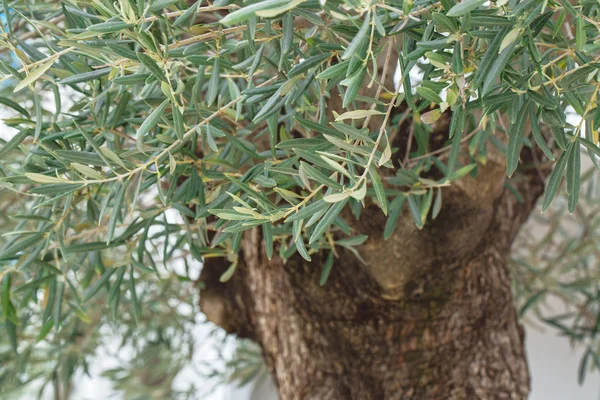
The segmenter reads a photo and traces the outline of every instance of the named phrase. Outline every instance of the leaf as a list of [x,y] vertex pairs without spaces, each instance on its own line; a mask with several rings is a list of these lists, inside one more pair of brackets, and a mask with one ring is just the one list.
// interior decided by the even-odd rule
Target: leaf
[[359,119],[363,119],[375,115],[383,115],[386,113],[372,109],[367,110],[355,110],[346,112],[336,117],[334,121],[340,121],[348,119],[353,119],[351,120]]
[[506,170],[509,177],[512,176],[518,165],[520,158],[520,154],[523,143],[525,124],[528,113],[529,103],[527,102],[521,109],[514,124],[510,127],[509,138],[506,154],[507,160]]
[[240,23],[245,21],[255,15],[257,11],[272,9],[288,4],[290,0],[267,0],[250,5],[230,13],[220,20],[220,23],[224,25],[232,25]]
[[556,163],[548,181],[546,187],[542,204],[542,212],[546,210],[551,203],[557,192],[560,185],[565,168],[567,160],[567,151],[564,151],[559,157]]
[[38,79],[53,65],[56,60],[55,58],[52,58],[39,66],[34,70],[29,73],[26,77],[17,84],[12,93],[18,92],[26,87],[31,84],[32,84]]
[[86,30],[101,33],[114,33],[131,27],[134,25],[121,21],[109,21],[89,26]]
[[331,56],[331,53],[328,52],[326,53],[319,54],[304,60],[295,65],[289,70],[288,74],[288,78],[291,78],[295,76],[303,73],[321,64]]
[[112,210],[108,225],[106,239],[106,244],[110,244],[112,240],[115,230],[117,221],[120,216],[122,212],[121,208],[129,182],[129,180],[127,180],[121,184],[119,190],[114,198],[113,203]]
[[145,119],[140,127],[136,133],[136,138],[140,138],[144,136],[149,133],[160,120],[163,115],[165,110],[170,103],[170,102],[167,98]]
[[208,88],[206,96],[206,102],[208,106],[212,105],[216,99],[219,89],[220,78],[219,71],[219,63],[217,58],[214,58],[213,66],[210,79],[208,83]]
[[262,225],[263,229],[263,236],[265,243],[265,251],[268,259],[271,260],[273,253],[273,227],[272,223],[269,222]]
[[485,3],[486,0],[465,0],[455,5],[445,14],[449,17],[459,17],[464,15],[476,9]]
[[102,180],[103,176],[96,170],[86,165],[81,164],[76,162],[72,162],[70,165],[76,170],[85,176],[96,180]]
[[320,278],[319,283],[320,286],[324,286],[326,284],[334,262],[334,252],[330,251],[327,258],[322,270]]
[[432,219],[436,219],[439,214],[441,210],[442,202],[442,189],[437,187],[437,191],[435,200],[433,205],[432,214]]
[[166,82],[168,81],[162,69],[158,65],[151,57],[146,54],[142,53],[137,53],[137,57],[140,62],[149,70],[151,74],[161,81]]
[[355,36],[342,55],[342,60],[346,60],[353,56],[353,55],[357,53],[358,49],[362,46],[363,41],[366,39],[368,30],[370,25],[371,17],[370,11],[366,16],[361,27]]
[[489,72],[486,77],[482,87],[482,96],[485,96],[493,87],[496,81],[500,76],[506,65],[510,59],[512,55],[517,42],[514,42],[509,45],[499,54],[494,62],[491,67]]
[[386,215],[388,214],[388,206],[387,197],[381,179],[377,173],[375,168],[371,167],[369,170],[369,174],[371,178],[372,182],[373,188],[375,192],[377,200],[379,203],[383,213]]
[[309,240],[309,244],[316,242],[324,233],[338,215],[342,210],[347,203],[348,199],[346,199],[341,201],[334,204],[327,211],[323,217],[315,227],[311,235]]
[[107,67],[109,68],[104,68],[88,72],[73,75],[68,77],[61,80],[60,83],[64,85],[68,85],[82,83],[98,79],[109,74],[113,68]]
[[426,124],[432,124],[440,118],[443,112],[439,109],[435,109],[425,113],[420,116],[422,122]]
[[35,182],[42,183],[46,183],[50,184],[57,183],[73,183],[68,180],[63,178],[45,175],[37,173],[25,173],[24,175],[31,180]]
[[14,149],[22,143],[27,136],[28,136],[32,133],[30,130],[24,129],[12,137],[0,150],[0,157],[2,157],[10,151]]
[[416,90],[422,97],[431,102],[437,104],[442,103],[442,99],[441,98],[436,92],[429,88],[423,86],[419,86]]
[[230,280],[232,277],[237,267],[237,263],[233,262],[228,268],[220,277],[219,280],[219,282],[224,283]]
[[539,125],[539,120],[536,115],[533,107],[529,107],[529,114],[530,124],[532,132],[534,139],[538,146],[550,160],[554,161],[555,159],[551,149],[549,147],[541,133]]
[[568,198],[568,209],[571,214],[575,211],[575,207],[578,201],[580,189],[581,163],[581,151],[579,142],[573,142],[570,146],[568,151],[567,172],[566,171]]

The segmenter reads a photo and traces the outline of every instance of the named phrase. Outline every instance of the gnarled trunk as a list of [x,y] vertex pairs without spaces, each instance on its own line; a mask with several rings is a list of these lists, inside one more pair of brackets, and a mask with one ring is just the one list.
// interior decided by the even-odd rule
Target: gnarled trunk
[[513,185],[525,195],[521,204],[504,187],[504,165],[500,156],[480,168],[477,179],[468,177],[444,191],[444,206],[436,220],[428,222],[423,230],[418,230],[408,215],[402,215],[392,237],[386,241],[381,237],[385,218],[375,206],[367,207],[359,221],[352,223],[356,233],[367,233],[370,239],[359,249],[367,266],[347,252],[341,252],[324,287],[318,284],[323,261],[313,257],[311,264],[296,256],[285,264],[279,259],[267,260],[259,228],[244,235],[241,257],[243,261],[230,282],[221,285],[217,279],[227,266],[222,260],[208,260],[201,275],[207,289],[201,292],[201,307],[210,320],[237,334],[254,339],[262,346],[266,360],[283,399],[526,399],[529,391],[529,378],[523,343],[523,334],[514,308],[507,262],[511,244],[520,226],[526,219],[544,185],[535,171],[523,172]]

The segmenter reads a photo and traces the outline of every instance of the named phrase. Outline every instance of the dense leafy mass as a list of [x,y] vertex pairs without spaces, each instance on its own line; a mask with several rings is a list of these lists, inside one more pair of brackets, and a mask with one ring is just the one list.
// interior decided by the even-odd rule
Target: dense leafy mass
[[[65,327],[89,320],[90,301],[101,296],[114,315],[120,315],[126,302],[133,319],[141,318],[146,287],[135,281],[156,273],[173,259],[198,262],[207,257],[227,256],[232,265],[222,277],[223,282],[235,273],[242,232],[260,226],[269,258],[276,250],[284,260],[296,252],[309,261],[319,250],[329,252],[322,279],[325,284],[338,246],[353,250],[367,238],[353,235],[341,212],[346,208],[359,218],[365,203],[375,203],[388,217],[384,237],[391,236],[404,204],[419,228],[443,208],[442,187],[476,175],[492,146],[506,153],[507,175],[517,178],[522,146],[537,147],[554,165],[542,206],[548,208],[566,175],[569,211],[575,211],[580,191],[581,148],[586,149],[596,164],[599,125],[600,21],[597,1],[498,0],[425,1],[292,0],[189,2],[182,0],[113,0],[3,1],[5,19],[0,36],[1,105],[13,115],[4,121],[15,133],[0,146],[0,179],[5,235],[0,240],[1,319],[15,352],[21,352],[33,330],[37,340],[65,333]],[[434,136],[435,127],[445,118],[451,119],[445,138]],[[575,125],[567,121],[568,112],[581,117]],[[397,84],[386,84],[395,73]],[[331,105],[339,97],[338,110]]]

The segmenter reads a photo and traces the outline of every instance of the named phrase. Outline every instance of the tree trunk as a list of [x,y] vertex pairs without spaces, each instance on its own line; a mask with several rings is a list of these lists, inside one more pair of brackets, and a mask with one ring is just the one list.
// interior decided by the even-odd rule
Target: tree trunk
[[529,391],[529,378],[522,333],[513,303],[507,260],[512,242],[520,226],[526,219],[544,185],[535,169],[521,171],[519,179],[510,181],[525,197],[521,203],[505,188],[503,155],[498,155],[479,168],[477,179],[468,177],[444,190],[444,206],[436,220],[428,221],[423,230],[418,230],[406,212],[400,219],[394,235],[385,242],[382,237],[385,218],[377,207],[370,205],[353,225],[356,233],[368,233],[369,239],[359,250],[368,265],[364,265],[348,252],[340,252],[326,285],[318,286],[324,259],[308,263],[298,256],[285,263],[278,259],[267,261],[259,228],[246,233],[242,245],[241,264],[230,282],[221,285],[217,279],[228,265],[222,260],[207,260],[201,278],[206,286],[201,295],[201,307],[210,320],[237,334],[254,339],[260,344],[282,399],[526,399]]

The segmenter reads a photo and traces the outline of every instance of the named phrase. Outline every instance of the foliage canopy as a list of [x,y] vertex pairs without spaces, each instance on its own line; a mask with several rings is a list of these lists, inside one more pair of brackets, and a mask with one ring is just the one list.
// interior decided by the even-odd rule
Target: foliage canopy
[[[89,322],[91,303],[101,297],[113,314],[140,321],[150,288],[135,282],[168,270],[162,266],[177,258],[186,264],[207,257],[227,257],[232,265],[221,278],[224,282],[234,274],[242,232],[260,225],[270,257],[276,249],[284,260],[296,252],[309,261],[319,250],[329,253],[321,281],[325,283],[339,245],[353,251],[368,238],[353,235],[342,211],[348,208],[358,219],[366,202],[373,202],[388,216],[383,236],[391,236],[404,204],[419,228],[443,208],[442,188],[459,179],[472,179],[493,148],[506,153],[506,173],[517,180],[522,146],[539,148],[553,167],[541,208],[548,209],[566,175],[569,212],[575,212],[580,194],[581,148],[587,149],[594,164],[598,163],[600,36],[599,4],[594,1],[484,0],[398,0],[388,1],[292,0],[188,2],[181,0],[110,0],[3,1],[5,19],[0,37],[2,84],[1,104],[13,114],[3,122],[16,131],[0,148],[0,180],[5,234],[0,240],[1,319],[15,353],[22,353],[49,337],[59,338],[66,328]],[[436,125],[450,119],[445,138],[436,136]],[[583,117],[575,124],[568,123],[568,112]],[[387,86],[398,62],[397,84]],[[338,110],[330,106],[337,95],[342,101]]]

